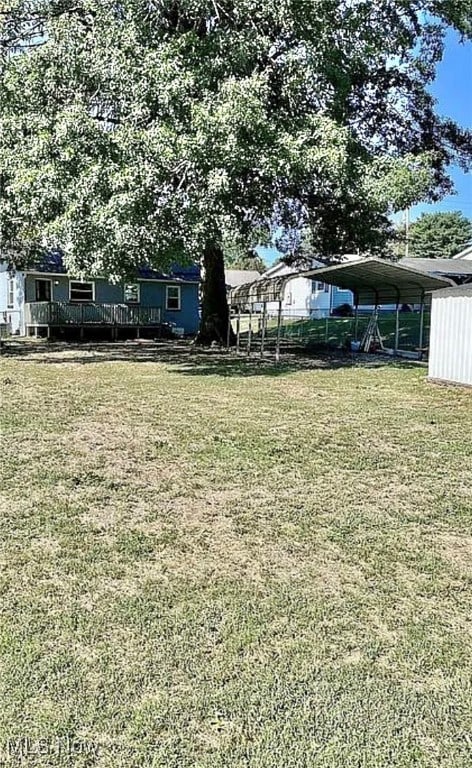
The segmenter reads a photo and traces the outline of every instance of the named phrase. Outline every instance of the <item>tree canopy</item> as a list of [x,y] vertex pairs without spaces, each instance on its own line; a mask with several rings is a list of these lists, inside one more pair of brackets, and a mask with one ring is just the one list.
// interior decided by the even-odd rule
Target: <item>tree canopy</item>
[[208,269],[219,269],[212,286],[223,297],[222,249],[225,239],[236,237],[250,245],[266,242],[277,226],[287,235],[309,226],[317,252],[328,255],[345,250],[381,248],[389,236],[388,214],[423,199],[434,200],[452,188],[447,167],[453,162],[469,168],[472,151],[472,135],[436,113],[434,100],[427,90],[442,54],[445,29],[451,24],[465,37],[472,37],[472,0],[313,0],[30,0],[12,0],[0,14],[0,190],[1,246],[4,253],[26,258],[49,242],[62,247],[70,270],[119,278],[144,261],[159,267],[206,254]]
[[225,265],[233,269],[250,270],[255,270],[261,273],[266,272],[267,266],[255,249],[245,247],[235,242],[223,244],[223,249]]
[[453,212],[440,212],[429,214],[423,214],[410,226],[408,235],[409,249],[409,255],[413,257],[426,258],[450,258],[461,251],[472,239],[472,221],[459,211]]

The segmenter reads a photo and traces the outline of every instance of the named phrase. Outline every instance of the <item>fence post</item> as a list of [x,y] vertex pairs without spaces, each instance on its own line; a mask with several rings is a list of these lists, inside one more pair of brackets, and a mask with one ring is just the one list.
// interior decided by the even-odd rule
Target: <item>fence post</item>
[[248,357],[249,356],[251,351],[252,331],[252,306],[250,307],[249,316],[248,338],[247,353]]
[[419,340],[419,352],[418,359],[421,361],[423,357],[423,346],[424,324],[424,303],[425,305],[424,297],[424,293],[423,291],[421,302],[420,317]]
[[237,323],[236,346],[236,353],[239,354],[240,348],[240,314],[241,312],[240,307],[238,304]]
[[228,320],[227,331],[227,335],[226,346],[228,352],[230,348],[230,339],[232,326],[231,309],[229,306],[228,311]]
[[266,329],[266,318],[267,304],[265,301],[263,304],[262,326],[261,333],[261,342],[260,355],[262,359],[264,352],[265,337]]
[[282,300],[279,300],[278,307],[277,329],[276,346],[276,362],[278,363],[280,360],[280,336],[281,326],[282,304]]

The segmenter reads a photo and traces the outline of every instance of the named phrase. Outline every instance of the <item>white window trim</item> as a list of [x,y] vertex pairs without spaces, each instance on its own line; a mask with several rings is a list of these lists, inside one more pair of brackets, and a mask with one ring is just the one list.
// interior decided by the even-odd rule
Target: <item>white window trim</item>
[[34,285],[35,285],[35,302],[40,300],[36,300],[36,285],[37,281],[48,282],[50,283],[50,297],[49,301],[53,301],[53,284],[51,279],[49,278],[36,277]]
[[[123,285],[123,299],[124,303],[136,305],[134,304],[140,304],[141,302],[141,287],[139,282],[136,282],[132,283],[127,283]],[[125,294],[127,284],[128,285],[136,285],[138,290],[137,297],[138,298],[134,301],[130,301],[126,299]]]
[[86,303],[90,301],[90,299],[72,299],[71,296],[72,290],[71,288],[72,284],[87,284],[92,286],[92,297],[91,301],[94,302],[95,300],[95,282],[88,280],[83,281],[79,280],[75,280],[69,279],[69,301],[73,301],[75,302],[82,303],[80,302]]
[[[181,311],[181,285],[166,285],[166,311]],[[178,293],[178,307],[169,307],[169,289],[177,289]]]
[[[8,278],[7,291],[7,309],[13,309],[15,306],[15,293],[16,281],[14,277]],[[12,299],[12,301],[9,300]]]

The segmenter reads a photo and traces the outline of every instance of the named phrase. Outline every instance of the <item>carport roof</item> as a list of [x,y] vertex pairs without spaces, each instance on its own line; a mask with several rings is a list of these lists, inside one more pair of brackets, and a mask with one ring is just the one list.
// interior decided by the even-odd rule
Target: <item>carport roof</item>
[[301,273],[305,277],[309,277],[353,292],[359,305],[369,305],[405,303],[410,304],[421,303],[424,299],[426,293],[452,286],[452,281],[444,277],[440,277],[388,261],[372,257],[354,262],[316,269]]
[[266,278],[262,277],[256,281],[240,285],[230,290],[229,295],[230,304],[241,307],[260,303],[277,301],[282,300],[286,283],[290,280],[305,273],[292,273]]

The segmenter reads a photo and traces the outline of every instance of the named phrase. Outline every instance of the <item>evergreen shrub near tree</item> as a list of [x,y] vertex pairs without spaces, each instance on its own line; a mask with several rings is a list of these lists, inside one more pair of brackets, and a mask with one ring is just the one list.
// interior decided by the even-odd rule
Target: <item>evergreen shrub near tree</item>
[[28,260],[48,243],[62,247],[70,271],[120,280],[142,262],[165,270],[172,262],[202,258],[204,269],[203,307],[199,341],[205,343],[226,338],[228,319],[224,280],[224,243],[234,239],[251,247],[268,241],[274,229],[281,228],[288,243],[292,234],[308,226],[317,254],[381,249],[392,235],[388,215],[421,200],[436,200],[452,188],[447,167],[454,162],[470,167],[472,135],[438,114],[428,89],[442,55],[445,30],[452,25],[465,39],[472,36],[472,0],[312,0],[12,0],[0,6],[0,243],[4,257]]
[[453,212],[441,212],[430,214],[423,214],[410,226],[408,235],[409,249],[409,256],[423,258],[451,258],[462,250],[472,239],[472,221],[459,211]]

